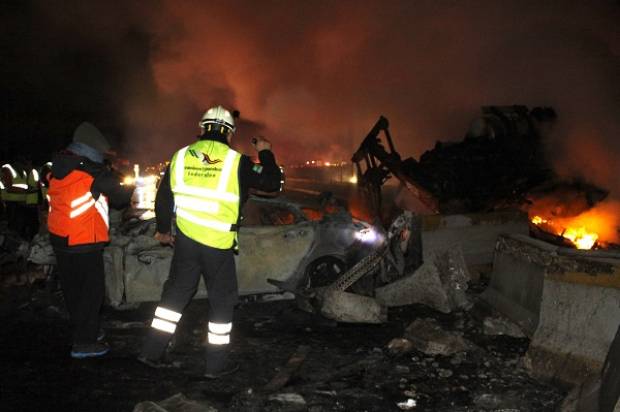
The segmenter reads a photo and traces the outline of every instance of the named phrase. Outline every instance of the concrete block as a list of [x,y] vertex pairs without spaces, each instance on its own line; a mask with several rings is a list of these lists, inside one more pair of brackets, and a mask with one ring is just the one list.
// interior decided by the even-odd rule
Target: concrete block
[[544,267],[531,261],[520,259],[510,254],[499,251],[495,256],[493,270],[488,288],[482,293],[481,298],[493,306],[499,311],[504,314],[521,327],[525,334],[530,337],[533,335],[538,325],[540,308],[544,278]]
[[413,273],[375,290],[375,296],[379,302],[389,307],[402,306],[416,303],[423,304],[444,313],[449,313],[456,309],[466,307],[469,303],[465,293],[469,279],[469,274],[460,247],[456,245],[434,253],[426,260],[424,264]]
[[443,288],[440,280],[439,271],[434,263],[425,263],[412,274],[398,280],[375,290],[375,296],[379,302],[389,307],[402,306],[417,303],[423,304],[444,313],[448,313],[451,311],[447,295]]
[[374,298],[326,288],[320,291],[320,313],[327,318],[342,322],[355,323],[366,323],[377,324],[387,322],[387,309],[376,301]]

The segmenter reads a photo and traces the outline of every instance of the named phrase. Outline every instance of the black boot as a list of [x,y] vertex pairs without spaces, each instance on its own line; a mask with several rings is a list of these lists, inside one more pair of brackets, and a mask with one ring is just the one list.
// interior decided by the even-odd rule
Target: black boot
[[173,363],[168,361],[164,356],[169,342],[171,339],[172,335],[151,329],[148,333],[143,345],[141,352],[137,359],[140,362],[150,367],[157,368],[172,368],[177,367]]
[[239,365],[237,363],[230,360],[228,354],[228,345],[212,345],[208,344],[206,351],[206,368],[203,376],[208,379],[215,379],[234,373],[239,369]]

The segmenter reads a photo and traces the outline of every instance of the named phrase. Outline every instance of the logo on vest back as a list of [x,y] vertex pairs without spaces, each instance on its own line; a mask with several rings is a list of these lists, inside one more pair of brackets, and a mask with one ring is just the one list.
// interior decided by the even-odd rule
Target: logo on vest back
[[201,153],[203,157],[202,162],[211,165],[223,162],[222,161],[221,159],[217,159],[213,160],[207,155],[209,154],[203,153],[201,151]]

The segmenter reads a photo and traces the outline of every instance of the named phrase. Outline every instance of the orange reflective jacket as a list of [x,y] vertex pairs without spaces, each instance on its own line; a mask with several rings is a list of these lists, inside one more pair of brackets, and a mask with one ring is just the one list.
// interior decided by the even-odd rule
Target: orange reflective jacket
[[49,232],[57,236],[66,237],[68,245],[71,246],[109,241],[108,200],[102,193],[96,201],[90,191],[94,178],[85,172],[75,170],[62,179],[51,178],[49,183],[48,198],[50,207],[48,219],[48,226]]

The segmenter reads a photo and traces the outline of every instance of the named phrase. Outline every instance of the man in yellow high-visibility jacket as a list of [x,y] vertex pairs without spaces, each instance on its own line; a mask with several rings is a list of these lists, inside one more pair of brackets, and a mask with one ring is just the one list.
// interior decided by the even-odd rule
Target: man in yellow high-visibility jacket
[[[175,153],[158,189],[155,206],[157,225],[156,238],[163,243],[174,244],[174,253],[169,276],[164,286],[161,300],[155,311],[150,330],[138,360],[152,367],[166,367],[171,365],[162,360],[167,345],[175,331],[184,309],[195,293],[199,283],[200,275],[204,277],[209,299],[209,317],[206,347],[206,378],[216,378],[235,371],[238,365],[228,360],[228,353],[234,306],[237,302],[238,292],[234,257],[241,206],[246,199],[250,188],[271,192],[279,191],[282,172],[276,163],[269,141],[262,138],[255,139],[253,144],[258,153],[260,164],[254,164],[249,157],[241,154],[230,148],[231,139],[235,130],[235,117],[222,106],[216,106],[206,111],[200,123],[202,134],[197,142],[183,148]],[[176,208],[176,239],[171,234],[172,208]]]

